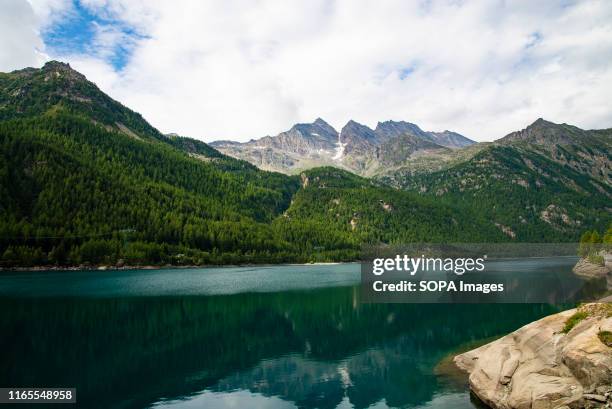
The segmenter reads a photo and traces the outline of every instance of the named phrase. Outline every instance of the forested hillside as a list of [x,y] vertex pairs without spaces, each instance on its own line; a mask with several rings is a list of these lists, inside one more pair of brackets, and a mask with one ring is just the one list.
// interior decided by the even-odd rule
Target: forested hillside
[[329,229],[331,235],[348,235],[355,244],[364,243],[385,243],[446,242],[450,241],[463,242],[506,241],[509,240],[491,223],[469,208],[460,209],[452,204],[440,205],[435,199],[410,192],[392,189],[336,168],[327,167],[315,169],[302,173],[303,188],[296,193],[291,206],[284,214],[286,220],[306,220],[310,223],[317,223]]
[[254,262],[301,262],[357,259],[362,243],[417,241],[467,241],[508,239],[484,219],[468,209],[460,210],[451,204],[441,204],[435,199],[393,189],[333,168],[316,169],[299,176],[288,176],[259,170],[248,163],[227,157],[201,142],[186,138],[162,135],[141,117],[110,98],[64,63],[50,62],[41,69],[28,69],[0,75],[0,259],[3,266],[106,264],[220,264]]
[[612,131],[584,131],[572,126],[555,124],[540,119],[522,131],[513,133],[498,142],[487,146],[470,159],[436,172],[416,174],[396,174],[382,180],[407,190],[417,192],[424,196],[435,197],[440,202],[471,209],[490,220],[511,239],[521,241],[577,241],[583,231],[596,226],[607,226],[612,220],[612,148]]

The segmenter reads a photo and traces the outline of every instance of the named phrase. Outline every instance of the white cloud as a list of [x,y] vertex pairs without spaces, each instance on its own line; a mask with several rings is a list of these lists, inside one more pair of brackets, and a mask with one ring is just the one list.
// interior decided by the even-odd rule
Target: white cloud
[[[589,128],[612,127],[609,97],[612,93],[612,3],[604,0],[520,2],[488,1],[427,1],[423,2],[346,0],[328,1],[205,1],[86,0],[81,3],[100,16],[119,19],[144,37],[132,38],[133,53],[124,69],[116,70],[107,62],[109,48],[128,39],[106,27],[96,38],[104,51],[86,55],[61,56],[116,98],[141,113],[163,132],[176,132],[209,141],[224,138],[244,140],[283,131],[296,122],[310,121],[320,115],[339,129],[349,118],[374,126],[378,120],[404,119],[431,130],[452,129],[479,140],[491,140],[524,126],[539,117]],[[0,46],[0,68],[5,69],[4,54],[15,55],[39,46],[35,38],[17,51]],[[62,13],[47,12],[47,19]]]
[[65,18],[68,15],[73,11],[72,2],[69,0],[19,0],[20,3],[28,3],[34,11],[36,16],[38,19],[38,24],[39,28],[44,28],[49,25],[54,23],[59,19]]
[[0,48],[0,69],[4,71],[8,71],[29,66],[38,66],[44,59],[44,45],[38,34],[38,27],[39,23],[36,15],[33,9],[29,3],[22,0],[4,0],[2,7],[2,11],[0,14],[0,38],[2,38]]

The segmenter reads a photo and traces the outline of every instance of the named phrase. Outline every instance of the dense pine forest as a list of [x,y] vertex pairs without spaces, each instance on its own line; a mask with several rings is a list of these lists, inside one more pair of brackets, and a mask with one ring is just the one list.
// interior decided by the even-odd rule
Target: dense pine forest
[[[571,166],[572,161],[587,168],[589,172],[604,172],[606,167],[588,161],[595,152],[600,153],[608,164],[612,162],[609,136],[607,140],[599,139],[582,141],[581,145],[555,145],[555,149],[563,156],[554,160],[544,148],[521,144],[491,146],[476,155],[472,160],[442,171],[418,175],[405,179],[403,188],[420,192],[424,195],[437,197],[441,203],[448,203],[460,208],[470,208],[506,229],[506,233],[511,237],[523,241],[544,242],[577,241],[582,231],[591,227],[604,228],[610,223],[612,187],[605,182],[605,177],[595,178],[587,172],[578,171]],[[583,142],[591,142],[591,147]]]
[[[63,63],[51,62],[40,68],[0,74],[0,262],[2,267],[48,265],[189,265],[334,261],[356,260],[364,243],[524,241],[575,241],[585,229],[606,223],[605,197],[566,197],[578,212],[587,212],[590,224],[562,230],[528,219],[518,238],[512,237],[492,221],[484,207],[498,206],[505,224],[512,216],[511,201],[546,202],[548,197],[534,195],[526,199],[513,190],[498,189],[499,197],[474,195],[470,200],[450,195],[442,199],[413,189],[401,190],[333,168],[312,169],[294,177],[260,170],[246,162],[225,156],[202,142],[185,137],[163,135],[137,114],[105,95],[92,83]],[[544,192],[548,195],[570,195],[561,184]],[[439,178],[427,182],[432,185],[441,183]],[[597,194],[597,186],[588,188]]]

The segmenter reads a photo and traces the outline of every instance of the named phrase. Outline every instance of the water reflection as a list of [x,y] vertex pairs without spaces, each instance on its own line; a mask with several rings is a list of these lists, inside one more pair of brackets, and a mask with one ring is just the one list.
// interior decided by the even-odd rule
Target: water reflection
[[194,407],[226,407],[231,401],[239,407],[286,407],[317,408],[386,406],[397,407],[448,407],[449,400],[455,402],[455,407],[472,407],[465,386],[447,382],[434,374],[433,368],[444,356],[462,344],[502,334],[558,309],[544,305],[413,305],[359,304],[357,286],[311,290],[210,296],[120,298],[5,298],[0,301],[0,346],[8,358],[0,362],[0,384],[15,386],[75,386],[78,390],[78,406],[91,408],[169,406]]

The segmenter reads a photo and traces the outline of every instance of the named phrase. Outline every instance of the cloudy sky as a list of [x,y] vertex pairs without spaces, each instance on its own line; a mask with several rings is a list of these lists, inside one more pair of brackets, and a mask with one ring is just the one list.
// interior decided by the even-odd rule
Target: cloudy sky
[[191,1],[137,0],[2,0],[0,18],[0,72],[41,65],[48,59],[65,60],[116,99],[140,113],[163,132],[174,132],[208,141],[219,139],[246,140],[286,130],[294,123],[324,118],[339,130],[350,118],[373,127],[380,119],[410,120],[427,130],[454,130],[480,141],[496,139],[541,117],[556,122],[566,122],[585,128],[612,127],[612,2],[608,0],[560,1],[465,1],[255,0]]

